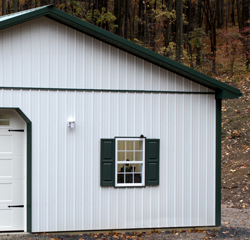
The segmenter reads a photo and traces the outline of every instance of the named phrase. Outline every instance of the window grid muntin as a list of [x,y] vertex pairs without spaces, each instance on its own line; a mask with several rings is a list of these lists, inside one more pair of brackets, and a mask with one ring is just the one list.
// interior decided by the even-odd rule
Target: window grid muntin
[[[144,186],[145,184],[145,138],[116,138],[116,153],[115,158],[116,156],[115,169],[115,186],[134,186],[132,187],[139,186]],[[124,168],[124,172],[118,172],[118,165],[123,165],[125,168],[126,164],[130,164],[131,167],[131,164],[134,168],[134,165],[141,165],[141,171],[139,172],[134,172],[136,171],[131,172],[132,178],[132,183],[126,183],[126,173],[127,173]],[[133,151],[133,160],[131,161],[125,161],[127,160],[122,161],[118,161],[118,153],[121,152],[125,152],[125,160],[126,158],[126,152],[130,152]],[[126,141],[133,141],[133,150],[127,150]],[[142,154],[142,160],[140,161],[135,160],[135,152],[141,152]],[[139,174],[141,179],[141,183],[134,183],[135,181],[135,174]],[[135,150],[135,146],[136,142],[138,142],[141,141],[142,145],[140,150]],[[121,146],[120,142],[122,141],[126,142],[125,143],[125,145],[123,150],[118,150],[119,146]],[[118,175],[123,175],[123,183],[118,183]]]

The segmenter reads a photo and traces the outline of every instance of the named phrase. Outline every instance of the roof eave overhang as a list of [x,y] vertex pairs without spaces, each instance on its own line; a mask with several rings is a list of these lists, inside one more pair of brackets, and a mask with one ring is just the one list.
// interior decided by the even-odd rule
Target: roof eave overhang
[[215,95],[217,99],[232,98],[237,98],[241,96],[241,92],[237,89],[190,68],[156,53],[143,47],[98,27],[73,16],[57,9],[51,5],[40,8],[34,11],[25,13],[24,15],[16,16],[3,22],[0,22],[0,29],[6,28],[21,23],[35,19],[40,17],[45,16],[68,26],[102,41],[104,42],[143,59],[159,66],[175,73],[211,89],[215,91]]

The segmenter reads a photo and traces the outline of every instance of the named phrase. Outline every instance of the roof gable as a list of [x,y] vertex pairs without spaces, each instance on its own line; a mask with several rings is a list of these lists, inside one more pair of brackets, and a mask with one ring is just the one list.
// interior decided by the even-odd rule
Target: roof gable
[[165,69],[173,72],[179,75],[213,90],[216,92],[216,98],[237,98],[242,95],[240,91],[233,87],[208,76],[174,61],[154,52],[134,43],[98,27],[64,12],[57,9],[51,5],[50,5],[11,14],[0,17],[0,29],[6,28],[43,16],[50,18],[88,35],[136,56],[145,60],[149,62],[157,65]]

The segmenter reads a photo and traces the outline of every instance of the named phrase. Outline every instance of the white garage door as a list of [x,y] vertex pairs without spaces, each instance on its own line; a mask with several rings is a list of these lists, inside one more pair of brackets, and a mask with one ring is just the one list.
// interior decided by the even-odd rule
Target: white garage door
[[0,110],[0,231],[25,231],[26,223],[26,185],[26,163],[25,159],[26,153],[26,125],[23,119],[13,110]]

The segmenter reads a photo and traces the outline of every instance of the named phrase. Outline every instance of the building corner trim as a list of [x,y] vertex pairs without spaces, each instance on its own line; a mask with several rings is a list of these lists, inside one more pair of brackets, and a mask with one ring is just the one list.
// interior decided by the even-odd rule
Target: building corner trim
[[215,223],[216,227],[222,226],[221,225],[221,125],[222,121],[221,114],[221,109],[222,103],[221,99],[216,99],[216,190],[215,195],[216,193],[215,206]]

